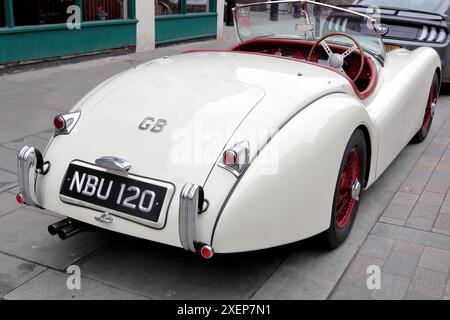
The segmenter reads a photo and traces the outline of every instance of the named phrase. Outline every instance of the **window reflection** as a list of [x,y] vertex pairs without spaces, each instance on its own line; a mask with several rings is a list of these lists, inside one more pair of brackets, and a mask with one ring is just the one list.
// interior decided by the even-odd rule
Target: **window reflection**
[[127,16],[126,12],[127,4],[127,0],[83,0],[83,21],[95,21],[110,20],[125,19]]
[[74,0],[36,0],[32,1],[26,0],[13,0],[13,10],[15,25],[18,26],[65,23],[66,23],[69,16],[66,12],[68,6],[76,4]]
[[209,1],[207,0],[186,0],[187,8],[186,8],[187,13],[204,13],[208,11],[208,7]]
[[155,15],[159,16],[164,15],[181,14],[181,6],[182,0],[154,0],[155,2]]

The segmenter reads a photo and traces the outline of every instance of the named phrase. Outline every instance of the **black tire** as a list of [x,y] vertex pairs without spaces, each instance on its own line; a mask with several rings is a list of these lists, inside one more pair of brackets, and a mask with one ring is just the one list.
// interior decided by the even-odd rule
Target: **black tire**
[[334,249],[341,245],[348,237],[352,229],[359,207],[359,201],[353,201],[351,206],[349,205],[346,211],[348,215],[348,219],[344,226],[339,226],[339,221],[337,217],[338,196],[342,190],[341,185],[344,174],[344,170],[348,170],[346,166],[349,160],[350,154],[354,155],[354,154],[359,153],[359,160],[360,158],[358,169],[352,170],[359,175],[358,179],[361,184],[361,192],[365,184],[365,177],[367,158],[367,147],[365,137],[363,131],[357,128],[350,139],[343,156],[336,184],[331,216],[330,228],[325,233],[326,244],[330,249]]
[[427,105],[425,107],[426,109],[424,117],[422,126],[415,136],[414,137],[411,142],[416,144],[419,143],[423,142],[427,138],[431,128],[434,116],[433,112],[430,116],[430,120],[426,124],[426,119],[428,114],[427,111],[430,106],[429,105],[431,97],[434,91],[435,98],[437,99],[439,95],[439,89],[440,85],[439,81],[439,77],[437,73],[435,73],[431,86],[429,96],[427,101]]

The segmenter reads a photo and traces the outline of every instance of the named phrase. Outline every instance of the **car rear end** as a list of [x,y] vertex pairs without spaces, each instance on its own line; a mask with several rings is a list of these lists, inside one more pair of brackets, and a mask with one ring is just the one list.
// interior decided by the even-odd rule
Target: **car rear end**
[[[379,29],[384,41],[386,52],[401,48],[405,48],[409,50],[413,50],[424,46],[433,48],[437,51],[441,59],[443,73],[442,78],[442,82],[450,82],[449,45],[448,13],[450,0],[441,1],[435,6],[433,2],[427,3],[427,11],[399,7],[403,1],[360,1],[354,5],[345,6],[347,8],[358,12],[373,13],[373,8],[377,8],[377,3],[381,4],[379,12],[381,15],[381,22]],[[392,2],[389,6],[384,4]],[[426,7],[418,7],[418,9],[423,9]]]

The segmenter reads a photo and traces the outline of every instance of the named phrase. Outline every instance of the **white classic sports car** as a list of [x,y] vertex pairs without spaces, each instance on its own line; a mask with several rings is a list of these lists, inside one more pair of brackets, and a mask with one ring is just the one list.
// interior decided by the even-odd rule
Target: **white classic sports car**
[[409,142],[422,142],[429,133],[440,88],[441,64],[437,52],[426,47],[411,51],[400,49],[386,53],[375,20],[363,14],[311,1],[281,1],[239,5],[233,10],[239,43],[228,50],[192,51],[148,62],[105,81],[75,105],[69,113],[59,115],[54,118],[55,133],[44,153],[31,146],[24,147],[18,157],[20,202],[69,217],[49,227],[49,232],[64,239],[88,227],[93,226],[183,248],[209,259],[214,254],[250,251],[287,244],[320,234],[331,249],[339,246],[348,236],[355,220],[362,191],[374,183]]

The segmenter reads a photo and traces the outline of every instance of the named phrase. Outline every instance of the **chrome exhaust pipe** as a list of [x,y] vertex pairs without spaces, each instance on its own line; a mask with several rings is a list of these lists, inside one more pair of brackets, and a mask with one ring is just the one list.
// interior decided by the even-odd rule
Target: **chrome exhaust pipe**
[[78,233],[83,231],[87,229],[88,227],[87,225],[81,222],[74,220],[69,220],[69,224],[60,228],[57,232],[58,235],[61,240],[65,240],[73,236]]
[[48,231],[51,236],[56,235],[60,229],[69,225],[70,223],[70,219],[67,218],[67,219],[62,220],[58,222],[48,226]]

